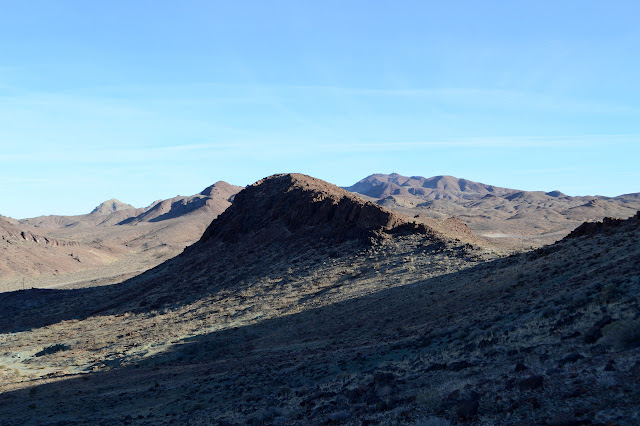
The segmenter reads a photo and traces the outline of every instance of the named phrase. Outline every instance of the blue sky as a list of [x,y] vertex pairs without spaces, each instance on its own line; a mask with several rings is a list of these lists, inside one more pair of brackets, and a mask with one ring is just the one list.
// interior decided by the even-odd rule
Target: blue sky
[[141,207],[162,198],[196,193],[218,180],[244,186],[275,172],[303,172],[339,185],[349,185],[374,172],[429,176],[447,174],[495,185],[530,190],[560,190],[571,195],[640,193],[640,25],[640,3],[633,1],[262,1],[108,1],[0,1],[0,214],[18,218],[47,214],[81,214],[110,197]]

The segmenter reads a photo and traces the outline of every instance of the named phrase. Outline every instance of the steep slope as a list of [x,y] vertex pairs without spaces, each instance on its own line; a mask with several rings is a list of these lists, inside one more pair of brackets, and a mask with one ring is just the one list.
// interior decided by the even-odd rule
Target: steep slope
[[203,214],[213,217],[217,216],[229,207],[234,197],[242,188],[237,186],[231,185],[222,181],[220,181],[208,187],[200,193],[189,197],[181,196],[155,202],[142,213],[122,221],[118,225],[133,224],[143,222],[157,222],[188,215],[199,214]]
[[229,206],[234,196],[241,188],[221,181],[208,187],[198,194],[188,197],[179,196],[168,200],[159,200],[146,208],[138,209],[114,199],[103,202],[89,214],[76,216],[47,216],[11,222],[20,229],[31,230],[38,240],[55,244],[59,241],[76,244],[75,250],[61,255],[50,251],[43,254],[27,253],[33,248],[25,246],[13,246],[11,257],[6,257],[4,273],[0,275],[0,291],[29,287],[47,288],[65,286],[90,286],[116,283],[147,270],[180,253],[185,247],[197,241],[211,221]]
[[237,195],[233,206],[209,227],[201,239],[201,244],[211,240],[236,241],[250,234],[252,240],[260,239],[270,243],[276,240],[305,238],[313,243],[317,237],[321,239],[343,240],[371,236],[381,232],[392,232],[413,227],[423,233],[432,232],[423,225],[414,224],[396,213],[361,199],[346,191],[326,182],[308,176],[296,174],[273,175],[260,181]]
[[[299,270],[304,275],[319,267],[323,259],[350,259],[357,254],[392,245],[394,250],[404,251],[417,249],[423,252],[438,252],[443,258],[456,251],[456,256],[472,258],[486,254],[484,249],[471,245],[478,242],[466,225],[455,221],[437,220],[422,217],[410,218],[365,201],[329,183],[302,174],[281,174],[268,177],[246,188],[235,196],[234,203],[206,229],[198,243],[188,247],[180,256],[131,281],[128,285],[134,288],[146,287],[145,300],[155,306],[195,299],[208,292],[236,288],[238,280],[273,279],[278,280]],[[122,298],[114,296],[110,298],[112,307],[120,299],[128,305],[137,302],[128,290]],[[311,292],[317,284],[309,283]],[[254,291],[261,291],[258,285]]]
[[638,401],[640,365],[639,313],[640,216],[590,231],[537,250],[499,259],[484,249],[466,244],[406,217],[358,199],[320,181],[301,175],[276,175],[243,190],[229,210],[213,222],[199,242],[174,259],[120,285],[71,291],[33,291],[9,293],[0,298],[0,373],[4,384],[2,424],[23,424],[37,418],[41,424],[88,423],[177,424],[216,422],[223,424],[451,424],[633,424],[640,415]]

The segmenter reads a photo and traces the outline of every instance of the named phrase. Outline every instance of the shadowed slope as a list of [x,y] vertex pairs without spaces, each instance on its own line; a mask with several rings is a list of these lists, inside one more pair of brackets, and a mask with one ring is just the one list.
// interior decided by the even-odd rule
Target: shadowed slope
[[[240,192],[231,207],[211,223],[199,242],[189,247],[179,256],[119,285],[74,292],[38,292],[38,306],[48,308],[25,324],[21,323],[24,294],[15,294],[6,298],[5,309],[16,313],[5,327],[39,326],[73,317],[131,311],[138,312],[192,302],[217,291],[238,289],[238,283],[281,279],[285,275],[309,276],[323,268],[329,276],[335,273],[326,263],[327,259],[350,259],[366,250],[374,251],[389,246],[396,250],[431,252],[446,257],[474,257],[472,245],[460,243],[454,236],[468,233],[467,227],[454,221],[440,223],[441,229],[450,229],[458,233],[452,237],[436,231],[425,224],[365,201],[344,190],[320,180],[297,174],[283,174],[266,178]],[[366,267],[367,275],[375,270]]]
[[[387,244],[340,259],[323,270],[319,265],[331,262],[325,256],[314,269],[293,271],[286,277],[249,276],[237,269],[252,260],[244,259],[218,272],[234,275],[235,284],[195,303],[151,312],[133,313],[114,312],[80,321],[76,320],[6,337],[2,352],[23,356],[1,360],[24,374],[41,374],[39,381],[9,383],[3,396],[1,424],[25,423],[37,416],[44,424],[91,423],[178,424],[215,422],[237,424],[423,424],[635,424],[640,370],[638,328],[639,220],[625,221],[605,232],[564,240],[552,246],[436,276],[423,276],[437,258],[434,251],[416,251],[422,244],[404,237],[380,239]],[[214,246],[232,247],[246,236],[233,243],[211,238],[198,247],[213,263]],[[37,357],[46,348],[41,340],[52,335],[69,349]],[[61,368],[103,372],[77,378],[56,377]],[[389,265],[396,265],[409,255],[416,257],[412,268],[385,270]],[[378,272],[383,275],[372,291],[352,297],[354,290],[371,284]],[[380,264],[372,271],[352,265],[362,259]],[[199,279],[186,269],[188,280],[175,286],[193,285]],[[171,276],[157,271],[157,285]],[[406,278],[407,285],[384,287]],[[195,258],[185,255],[184,267]],[[408,243],[398,252],[392,247]],[[308,292],[315,286],[323,291]]]
[[203,243],[209,240],[236,241],[251,233],[253,239],[261,239],[267,242],[277,239],[300,238],[314,238],[343,240],[371,236],[381,232],[391,233],[402,229],[425,233],[434,231],[425,226],[414,223],[396,213],[364,200],[332,184],[302,174],[282,174],[269,177],[255,183],[238,194],[235,199],[234,204],[207,229],[199,242]]
[[131,217],[119,223],[119,225],[132,224],[143,222],[158,222],[187,215],[202,214],[206,214],[214,217],[220,214],[230,206],[234,196],[243,188],[232,185],[222,181],[220,181],[208,187],[200,193],[189,197],[179,196],[165,200],[155,202],[142,213],[136,216]]

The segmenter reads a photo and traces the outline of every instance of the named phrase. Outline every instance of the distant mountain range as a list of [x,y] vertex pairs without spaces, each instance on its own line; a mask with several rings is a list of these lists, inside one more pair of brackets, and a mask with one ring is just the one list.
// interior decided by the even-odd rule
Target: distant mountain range
[[497,187],[450,176],[438,176],[427,178],[416,176],[408,177],[393,173],[391,174],[373,174],[361,180],[352,186],[344,189],[365,195],[372,198],[381,199],[392,196],[409,197],[415,197],[422,200],[455,199],[477,199],[489,194],[499,196],[508,195],[518,191],[512,189]]
[[0,249],[4,249],[0,258],[0,291],[22,287],[22,278],[26,278],[26,285],[42,287],[68,285],[80,285],[87,282],[109,284],[139,273],[178,254],[187,246],[198,240],[209,223],[228,207],[236,193],[243,188],[220,181],[191,196],[178,196],[165,200],[156,201],[146,208],[138,208],[115,199],[103,202],[89,214],[70,216],[47,216],[18,220],[0,217]]
[[97,206],[91,213],[83,215],[67,216],[52,215],[20,220],[21,224],[40,228],[55,229],[59,228],[104,226],[133,224],[143,222],[156,222],[193,214],[203,214],[216,216],[225,210],[231,203],[236,193],[240,191],[242,187],[231,185],[223,181],[220,181],[191,196],[177,196],[169,199],[156,201],[144,208],[138,208],[115,199],[108,200]]
[[368,200],[398,211],[434,217],[458,217],[470,226],[473,231],[480,235],[492,238],[499,238],[513,246],[548,244],[559,240],[584,221],[600,220],[604,217],[629,218],[640,208],[640,194],[627,194],[616,197],[592,196],[568,196],[557,190],[548,192],[538,191],[525,191],[494,186],[448,176],[438,176],[427,178],[416,176],[408,177],[395,174],[374,174],[345,189],[356,193]]
[[[37,286],[65,285],[84,282],[97,276],[106,284],[148,269],[176,255],[199,239],[212,220],[225,211],[243,188],[219,181],[197,194],[159,200],[144,208],[138,208],[115,199],[104,201],[88,214],[71,216],[52,215],[18,220],[0,216],[1,243],[6,247],[5,256],[0,261],[0,290],[14,288],[22,275],[37,280]],[[448,176],[423,177],[417,176],[407,177],[395,173],[371,175],[344,189],[365,200],[409,216],[439,232],[463,239],[483,239],[500,250],[519,250],[551,243],[561,239],[585,221],[601,220],[605,217],[628,218],[640,209],[640,193],[627,194],[616,197],[591,196],[571,197],[559,191],[525,191],[494,186]],[[245,215],[256,218],[266,213],[245,203]]]
[[[261,180],[239,192],[230,207],[213,220],[205,214],[186,214],[159,221],[144,221],[123,225],[69,228],[69,235],[79,239],[109,237],[109,243],[124,242],[133,250],[118,260],[118,269],[141,256],[162,254],[160,243],[189,224],[210,222],[197,242],[156,267],[113,285],[90,282],[75,290],[34,289],[0,294],[0,383],[2,387],[2,424],[226,424],[336,425],[371,424],[446,425],[458,424],[633,425],[640,416],[640,317],[639,313],[640,213],[628,219],[585,223],[556,243],[520,253],[501,249],[500,238],[476,238],[459,219],[426,217],[427,207],[406,208],[410,215],[391,210],[324,181],[300,174],[279,174]],[[572,202],[577,213],[628,205],[600,197],[570,197],[484,187],[452,178],[414,179],[411,185],[388,185],[378,176],[373,188],[359,187],[373,200],[413,196],[423,187],[422,197],[454,195],[422,202],[447,202],[458,208],[495,214],[484,222],[498,230],[510,223],[544,223],[543,219],[567,227]],[[3,226],[12,239],[20,238],[9,224]],[[11,242],[6,247],[38,242]],[[535,235],[540,229],[522,229]]]

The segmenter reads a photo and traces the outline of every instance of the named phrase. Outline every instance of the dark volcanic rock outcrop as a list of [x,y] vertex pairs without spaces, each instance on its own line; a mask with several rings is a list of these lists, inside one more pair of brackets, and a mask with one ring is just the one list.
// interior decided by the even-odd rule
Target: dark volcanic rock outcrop
[[426,234],[435,234],[433,230],[424,224],[414,222],[403,216],[360,198],[345,190],[321,180],[299,174],[280,174],[271,176],[259,181],[240,192],[235,198],[233,205],[211,224],[201,238],[201,243],[213,240],[234,242],[246,236],[266,242],[285,239],[298,238],[338,241],[372,236],[382,233],[391,233],[405,231]]
[[603,234],[607,235],[621,227],[635,228],[640,227],[640,210],[636,215],[626,220],[607,217],[600,222],[586,222],[582,224],[568,235],[566,239],[576,238],[590,235]]

